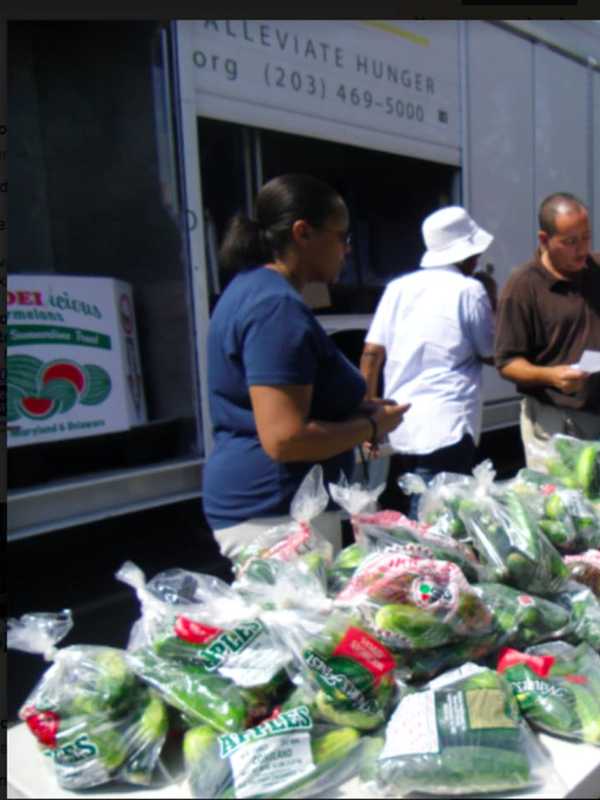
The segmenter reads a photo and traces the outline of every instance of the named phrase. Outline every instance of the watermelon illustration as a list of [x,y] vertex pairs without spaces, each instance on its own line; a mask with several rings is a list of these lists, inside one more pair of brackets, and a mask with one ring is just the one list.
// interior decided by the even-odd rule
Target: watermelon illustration
[[30,419],[41,420],[50,417],[56,410],[56,401],[50,398],[31,396],[24,396],[20,398],[18,406],[21,413]]
[[78,396],[77,390],[72,382],[64,378],[56,378],[47,383],[39,397],[55,400],[57,404],[57,411],[63,413],[68,411],[76,404]]
[[27,355],[9,355],[6,360],[7,370],[7,384],[14,387],[19,390],[28,395],[32,395],[37,394],[39,374],[43,362],[35,357]]
[[71,383],[78,394],[82,393],[86,385],[86,381],[84,373],[79,365],[75,362],[64,360],[57,360],[47,363],[43,368],[40,377],[41,385],[45,386],[51,382],[57,380],[66,381]]
[[9,383],[7,386],[7,405],[6,416],[8,422],[13,422],[20,418],[19,403],[21,398],[24,396],[25,392],[17,387]]
[[85,375],[85,390],[80,397],[80,402],[85,405],[95,405],[103,402],[110,393],[111,389],[111,381],[110,376],[106,370],[96,365],[87,364],[82,368]]
[[96,365],[89,364],[82,366],[75,362],[65,359],[51,361],[45,364],[40,360],[28,355],[17,355],[7,357],[8,376],[7,409],[7,420],[12,423],[23,415],[34,420],[45,419],[55,413],[65,413],[73,408],[78,400],[85,405],[95,405],[104,401],[111,391],[111,379],[107,371]]

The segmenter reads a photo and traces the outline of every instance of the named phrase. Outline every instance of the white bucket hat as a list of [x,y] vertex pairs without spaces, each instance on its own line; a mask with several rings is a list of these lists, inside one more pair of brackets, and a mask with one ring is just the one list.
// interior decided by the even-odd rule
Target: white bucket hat
[[464,208],[457,206],[449,206],[434,212],[425,219],[422,225],[422,234],[427,249],[419,263],[423,267],[443,266],[458,263],[471,256],[484,252],[492,242],[494,237],[476,224]]

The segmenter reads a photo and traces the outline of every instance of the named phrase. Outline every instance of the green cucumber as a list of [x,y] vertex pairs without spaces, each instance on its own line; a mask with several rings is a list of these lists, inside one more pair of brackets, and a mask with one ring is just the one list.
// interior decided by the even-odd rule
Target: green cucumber
[[600,445],[591,444],[583,448],[577,460],[575,470],[575,474],[579,485],[587,497],[597,497],[600,493]]

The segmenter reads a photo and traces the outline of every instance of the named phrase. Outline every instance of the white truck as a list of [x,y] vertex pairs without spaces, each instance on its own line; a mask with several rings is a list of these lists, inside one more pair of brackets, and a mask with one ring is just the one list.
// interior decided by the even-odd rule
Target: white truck
[[[7,519],[10,541],[161,506],[196,501],[201,495],[203,461],[211,447],[206,385],[206,334],[210,311],[225,281],[216,264],[216,245],[229,216],[241,207],[251,211],[253,195],[265,180],[282,172],[306,171],[331,182],[343,195],[351,211],[353,249],[336,287],[310,287],[313,303],[328,332],[358,352],[380,293],[388,279],[415,267],[422,252],[420,225],[425,214],[452,201],[464,204],[496,240],[482,259],[502,285],[512,268],[530,257],[536,244],[536,209],[542,197],[558,189],[574,192],[589,204],[597,250],[600,246],[600,23],[592,21],[256,20],[185,20],[156,25],[159,56],[151,61],[144,44],[137,47],[123,74],[128,80],[99,94],[97,115],[89,123],[88,98],[97,76],[87,70],[87,55],[74,48],[84,76],[75,82],[44,49],[46,39],[24,25],[12,30],[11,67],[15,127],[25,145],[14,151],[15,207],[23,209],[11,236],[17,255],[12,261],[16,274],[35,269],[93,276],[113,273],[132,284],[143,335],[142,360],[149,403],[148,423],[130,439],[117,433],[119,448],[100,435],[73,442],[11,448]],[[87,257],[71,214],[78,164],[119,163],[124,154],[134,166],[123,171],[133,188],[158,167],[163,205],[157,197],[152,214],[172,209],[173,246],[162,227],[148,276],[131,248],[109,265]],[[485,367],[484,430],[504,429],[517,423],[518,398],[513,386]],[[89,135],[84,146],[76,135],[69,150],[69,184],[57,170],[67,140],[57,121],[62,110],[96,131],[104,131],[103,108],[117,108],[112,139]],[[110,219],[130,213],[129,192],[114,192],[101,168],[95,168],[99,206]],[[106,48],[99,69],[114,76],[126,35],[120,28],[109,33],[115,48]],[[159,157],[139,165],[136,134],[146,149],[155,132]],[[113,453],[132,448],[132,466],[119,466]],[[145,218],[134,219],[132,241],[144,235]],[[143,102],[129,104],[127,86],[137,86]],[[42,104],[36,93],[39,78],[50,101]],[[36,77],[35,58],[45,59],[45,70]],[[178,252],[182,235],[186,254]],[[75,472],[81,458],[83,475]]]
[[[336,294],[338,313],[322,314],[327,331],[366,330],[380,289],[391,277],[416,266],[421,250],[420,225],[423,215],[448,202],[462,203],[496,239],[482,260],[502,286],[512,268],[532,256],[536,243],[537,208],[542,197],[559,190],[571,191],[588,203],[595,241],[600,241],[600,23],[591,21],[320,21],[198,20],[175,22],[177,88],[173,99],[177,108],[189,225],[189,248],[195,286],[194,311],[201,376],[206,374],[204,343],[210,308],[222,285],[214,253],[227,216],[241,203],[250,211],[253,196],[263,181],[282,171],[310,171],[340,187],[351,210],[354,256],[326,299]],[[501,379],[493,368],[485,368],[484,431],[516,424],[518,400],[513,385]],[[206,448],[211,447],[205,392],[203,414]]]

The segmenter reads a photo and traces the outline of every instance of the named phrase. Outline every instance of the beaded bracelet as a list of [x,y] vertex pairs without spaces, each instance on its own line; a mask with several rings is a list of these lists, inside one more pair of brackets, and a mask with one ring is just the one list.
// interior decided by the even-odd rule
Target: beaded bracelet
[[371,445],[375,447],[378,442],[378,428],[377,423],[373,415],[367,412],[363,412],[363,414],[370,423],[371,425],[371,436],[370,441]]

